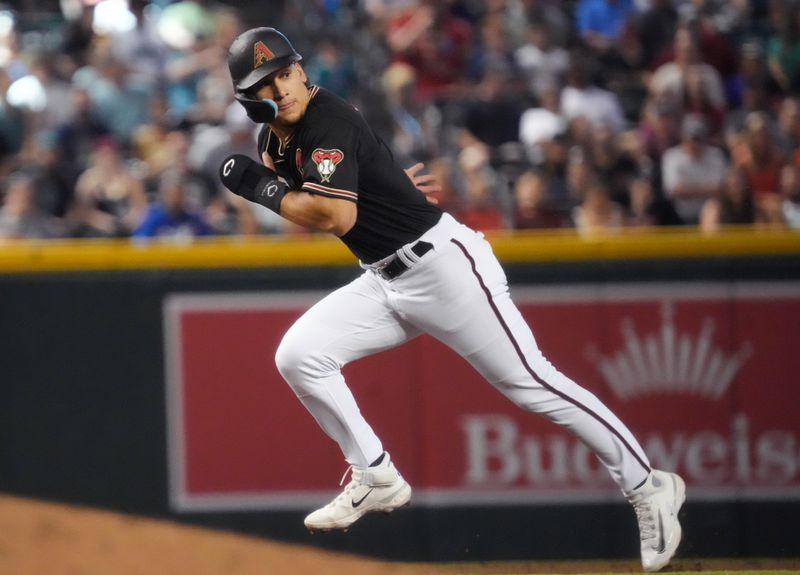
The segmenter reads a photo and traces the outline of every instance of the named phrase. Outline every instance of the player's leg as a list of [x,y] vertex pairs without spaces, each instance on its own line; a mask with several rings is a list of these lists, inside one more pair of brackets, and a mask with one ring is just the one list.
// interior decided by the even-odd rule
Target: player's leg
[[362,415],[341,371],[348,362],[399,345],[419,334],[418,329],[403,321],[387,304],[384,291],[373,276],[364,274],[349,284],[331,293],[306,311],[285,334],[276,353],[276,364],[281,374],[325,432],[339,445],[352,471],[351,480],[340,495],[329,504],[309,515],[305,524],[311,529],[320,530],[346,528],[365,513],[372,511],[388,511],[408,502],[412,491],[395,468],[388,454],[384,452],[380,440]]
[[[631,432],[596,396],[569,379],[544,358],[529,327],[510,297],[504,272],[494,256],[488,243],[479,235],[464,227],[455,228],[451,244],[439,246],[438,253],[424,264],[397,279],[395,287],[402,293],[401,308],[408,319],[461,354],[490,382],[523,409],[539,413],[570,430],[595,453],[636,508],[642,539],[642,561],[646,570],[658,569],[668,562],[681,538],[677,514],[684,497],[682,480],[673,474],[652,471],[645,453]],[[423,297],[427,293],[436,297]]]
[[466,359],[491,383],[523,409],[539,413],[568,428],[594,451],[609,470],[617,483],[626,491],[632,489],[643,481],[650,470],[646,455],[627,427],[591,393],[570,380],[544,358],[528,325],[510,298],[504,273],[486,241],[478,234],[458,225],[451,241],[438,247],[436,254],[394,281],[395,288],[401,295],[399,304],[407,319],[452,348]]

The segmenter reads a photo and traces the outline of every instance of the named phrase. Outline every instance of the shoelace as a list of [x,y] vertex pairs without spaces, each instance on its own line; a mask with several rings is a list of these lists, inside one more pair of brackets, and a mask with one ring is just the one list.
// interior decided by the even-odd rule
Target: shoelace
[[[351,480],[341,493],[328,505],[334,505],[346,499],[349,495],[352,490],[356,488],[360,484],[355,477],[352,477]],[[345,471],[340,481],[339,486],[341,487],[344,483],[348,475],[355,471],[355,469],[351,464]]]
[[652,508],[648,503],[644,502],[633,503],[634,509],[640,529],[640,540],[644,542],[657,537],[657,527]]

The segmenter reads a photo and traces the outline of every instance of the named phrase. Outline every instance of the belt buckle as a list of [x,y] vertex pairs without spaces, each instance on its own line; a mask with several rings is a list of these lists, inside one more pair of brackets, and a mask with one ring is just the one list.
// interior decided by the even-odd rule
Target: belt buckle
[[389,281],[395,277],[386,271],[387,267],[394,262],[397,256],[395,258],[388,260],[390,261],[385,262],[378,267],[373,268],[373,271],[386,281]]

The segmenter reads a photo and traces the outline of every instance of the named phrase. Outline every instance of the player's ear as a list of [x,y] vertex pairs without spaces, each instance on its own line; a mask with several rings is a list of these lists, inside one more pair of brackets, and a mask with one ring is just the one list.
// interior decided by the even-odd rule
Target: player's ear
[[307,84],[308,82],[308,78],[303,68],[300,63],[293,63],[296,68],[300,76],[299,76],[302,82]]

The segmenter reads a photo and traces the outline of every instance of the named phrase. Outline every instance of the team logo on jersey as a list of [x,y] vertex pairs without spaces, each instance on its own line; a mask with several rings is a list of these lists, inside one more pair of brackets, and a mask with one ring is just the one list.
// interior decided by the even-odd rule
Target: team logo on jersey
[[300,175],[304,177],[303,157],[301,149],[298,147],[295,152],[295,164],[296,168]]
[[257,41],[254,46],[254,68],[257,68],[267,61],[271,60],[275,57],[273,52],[269,49],[263,41]]
[[322,182],[329,182],[332,175],[335,171],[338,164],[342,162],[344,155],[342,151],[337,149],[329,150],[325,150],[318,148],[312,152],[311,157],[316,166]]

